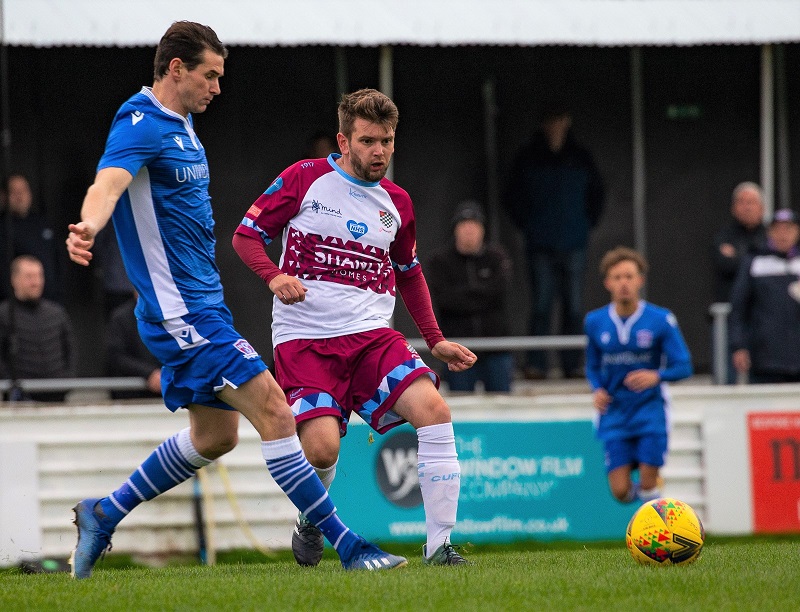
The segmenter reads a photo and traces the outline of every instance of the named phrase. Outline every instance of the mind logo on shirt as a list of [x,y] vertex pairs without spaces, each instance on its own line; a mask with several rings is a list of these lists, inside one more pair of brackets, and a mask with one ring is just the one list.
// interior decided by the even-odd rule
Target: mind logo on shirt
[[347,229],[353,236],[357,240],[365,235],[368,231],[368,227],[365,223],[361,222],[357,222],[353,220],[347,220]]

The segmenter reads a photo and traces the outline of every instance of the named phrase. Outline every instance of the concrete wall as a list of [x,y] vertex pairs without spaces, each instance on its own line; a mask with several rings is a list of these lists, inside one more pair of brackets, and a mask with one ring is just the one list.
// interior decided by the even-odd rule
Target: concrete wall
[[[160,441],[188,424],[186,413],[171,414],[158,403],[41,407],[15,407],[0,404],[0,565],[11,565],[24,558],[68,555],[76,542],[71,507],[83,497],[101,497],[117,487]],[[753,496],[747,414],[800,411],[800,385],[732,387],[690,386],[674,386],[673,426],[670,455],[664,471],[666,495],[681,498],[697,510],[710,533],[741,534],[753,532]],[[260,452],[259,438],[243,418],[240,427],[240,445],[223,459],[235,500],[259,544],[274,548],[288,548],[295,510],[267,473]],[[196,551],[193,508],[193,487],[191,481],[136,509],[121,525],[114,537],[114,551],[152,555]],[[449,397],[455,422],[508,421],[552,421],[592,419],[588,394],[523,396],[479,396]],[[207,469],[211,503],[206,509],[214,525],[214,544],[220,549],[254,546],[239,523],[219,471],[214,467]]]

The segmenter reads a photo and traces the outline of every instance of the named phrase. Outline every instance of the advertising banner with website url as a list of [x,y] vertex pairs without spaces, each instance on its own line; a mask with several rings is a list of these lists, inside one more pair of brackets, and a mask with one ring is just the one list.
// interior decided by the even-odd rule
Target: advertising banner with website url
[[[452,536],[455,542],[500,543],[518,540],[623,540],[627,523],[640,503],[621,504],[612,497],[608,488],[601,443],[595,438],[591,421],[557,422],[456,422],[454,426],[461,471],[461,492],[457,524]],[[417,473],[417,440],[415,431],[408,425],[396,428],[381,437],[355,419],[343,440],[336,478],[330,491],[344,521],[364,537],[381,541],[420,541],[426,534],[425,519]]]

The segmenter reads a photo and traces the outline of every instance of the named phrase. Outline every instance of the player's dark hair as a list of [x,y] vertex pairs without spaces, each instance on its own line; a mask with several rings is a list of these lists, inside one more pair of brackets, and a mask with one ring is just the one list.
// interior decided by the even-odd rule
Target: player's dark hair
[[169,72],[169,63],[175,58],[179,57],[188,70],[192,70],[202,63],[204,51],[209,50],[223,58],[227,57],[228,51],[212,28],[198,23],[187,21],[177,21],[172,24],[162,37],[157,48],[154,63],[154,80],[158,81]]
[[399,118],[399,113],[396,106],[388,96],[374,89],[361,89],[349,94],[344,94],[338,108],[339,130],[348,140],[352,135],[354,123],[358,117],[372,123],[376,123],[396,130]]
[[603,278],[607,276],[609,270],[620,262],[627,261],[631,261],[636,264],[640,274],[645,275],[648,271],[648,264],[644,256],[637,251],[628,247],[618,246],[607,252],[603,257],[600,264],[600,271]]

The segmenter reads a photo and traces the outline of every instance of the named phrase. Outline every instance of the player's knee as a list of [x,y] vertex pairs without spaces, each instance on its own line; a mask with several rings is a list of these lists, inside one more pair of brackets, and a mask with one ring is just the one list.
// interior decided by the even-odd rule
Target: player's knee
[[610,489],[612,494],[617,500],[621,501],[625,501],[629,498],[630,483],[610,483]]
[[197,450],[200,455],[208,459],[215,459],[227,453],[235,448],[238,443],[238,433],[237,429],[220,429],[212,432],[207,432],[198,436],[197,443]]
[[427,412],[429,419],[429,425],[437,425],[451,422],[452,418],[449,406],[442,397],[438,395],[438,399],[432,404]]
[[325,469],[335,465],[338,459],[338,449],[317,441],[311,442],[303,441],[303,450],[309,462],[314,468]]

